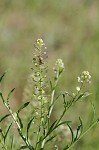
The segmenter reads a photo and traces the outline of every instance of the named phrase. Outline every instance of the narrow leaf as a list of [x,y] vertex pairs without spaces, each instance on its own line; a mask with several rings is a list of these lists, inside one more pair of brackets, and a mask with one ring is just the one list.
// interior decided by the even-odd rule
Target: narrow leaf
[[2,76],[0,78],[0,82],[1,82],[6,73],[5,71]]
[[25,143],[26,143],[26,137],[24,136],[19,128],[17,128],[17,129],[19,133],[19,134]]
[[81,127],[81,134],[83,131],[83,123],[80,117],[79,118],[79,119]]
[[23,146],[21,146],[20,149],[25,149],[29,148],[25,145]]
[[63,124],[67,124],[72,122],[70,121],[64,121],[55,126],[55,129],[59,126]]
[[0,119],[0,123],[1,122],[6,118],[9,116],[10,116],[10,114],[6,114],[5,116]]
[[55,124],[57,121],[58,120],[55,120],[50,127],[48,133],[52,132],[53,128],[54,128]]
[[52,134],[50,133],[54,130],[55,124],[57,121],[58,120],[55,120],[50,127],[45,137],[44,136],[44,140],[49,134]]
[[63,150],[67,150],[69,147],[67,144]]
[[34,116],[29,122],[27,126],[27,140],[28,138],[29,130],[32,122],[34,118]]
[[4,136],[4,144],[5,142],[5,141],[7,137],[9,131],[12,125],[12,122],[8,127]]
[[0,91],[0,96],[2,100],[3,104],[5,101],[1,92]]
[[21,128],[23,128],[23,124],[21,119],[18,113],[17,114],[17,115],[20,125]]
[[64,106],[65,108],[69,105],[68,104],[66,101],[66,95],[64,94],[62,94],[64,102]]
[[79,133],[81,126],[78,126],[77,128],[76,135],[74,139],[74,143],[77,139],[78,140]]
[[1,126],[0,128],[0,132],[2,132]]
[[45,142],[47,143],[56,137],[58,135],[55,135],[51,137]]
[[10,95],[14,92],[15,88],[13,88],[8,95],[7,100],[8,101],[10,97]]
[[[74,143],[77,139],[78,141],[78,139],[81,134],[83,130],[83,126],[81,118],[79,117],[80,124],[77,128],[76,135],[74,139]],[[80,135],[79,133],[80,130]]]
[[50,81],[51,92],[53,89],[52,82]]
[[28,106],[30,102],[27,102],[25,103],[19,108],[18,113],[23,109]]
[[72,129],[70,125],[68,123],[67,125],[69,128],[71,132],[72,139],[71,140],[71,145],[74,141],[74,134]]
[[80,94],[76,100],[77,101],[84,96],[84,93]]
[[3,138],[4,138],[4,134],[0,126],[0,132]]

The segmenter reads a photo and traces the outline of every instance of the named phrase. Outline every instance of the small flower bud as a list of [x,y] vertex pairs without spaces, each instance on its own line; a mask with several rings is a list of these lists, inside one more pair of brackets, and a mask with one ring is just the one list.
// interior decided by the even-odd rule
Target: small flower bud
[[77,86],[76,89],[79,93],[80,90],[80,87]]
[[41,47],[44,45],[45,45],[45,44],[42,39],[37,39],[37,44],[40,48]]
[[64,63],[63,63],[62,59],[57,59],[57,61],[56,61],[54,69],[55,73],[59,72],[59,74],[63,71],[64,67]]

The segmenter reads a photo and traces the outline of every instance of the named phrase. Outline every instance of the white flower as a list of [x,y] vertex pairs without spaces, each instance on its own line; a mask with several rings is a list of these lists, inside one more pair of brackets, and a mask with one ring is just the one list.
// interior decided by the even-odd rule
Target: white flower
[[78,78],[78,82],[84,83],[83,82],[87,83],[91,83],[90,78],[91,80],[91,76],[88,71],[83,71],[82,73]]
[[76,89],[79,93],[80,90],[80,87],[77,86]]
[[78,78],[78,82],[82,81],[81,80],[79,76]]
[[64,63],[63,63],[62,59],[57,59],[57,61],[56,61],[54,69],[55,73],[59,73],[59,74],[63,71],[64,67]]
[[64,68],[64,64],[62,60],[63,59],[57,59],[56,64],[59,68]]
[[84,76],[89,76],[89,72],[88,71],[83,71],[82,74],[86,75]]

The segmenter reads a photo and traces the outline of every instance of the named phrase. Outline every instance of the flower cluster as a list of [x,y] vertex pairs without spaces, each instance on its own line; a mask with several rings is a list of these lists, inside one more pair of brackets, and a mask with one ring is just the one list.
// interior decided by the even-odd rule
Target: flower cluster
[[88,71],[83,71],[82,73],[78,78],[78,82],[83,83],[91,83],[90,78],[91,80],[91,76]]
[[42,47],[44,44],[45,46],[45,44],[42,39],[37,39],[37,42],[36,42],[39,47]]
[[58,78],[58,77],[62,72],[64,69],[64,64],[62,60],[63,59],[57,59],[56,63],[55,64],[54,70],[56,74],[57,78]]

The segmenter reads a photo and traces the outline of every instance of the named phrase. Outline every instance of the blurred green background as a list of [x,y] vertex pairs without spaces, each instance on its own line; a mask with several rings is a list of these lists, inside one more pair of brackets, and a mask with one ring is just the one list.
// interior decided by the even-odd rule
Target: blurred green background
[[[89,124],[93,114],[91,113],[92,111],[90,100],[94,102],[96,107],[96,115],[99,115],[98,111],[99,107],[99,68],[98,70],[99,62],[99,0],[36,0],[0,0],[0,75],[6,70],[8,70],[8,72],[2,86],[5,96],[14,86],[16,89],[13,95],[12,105],[15,109],[19,106],[23,99],[24,86],[26,86],[28,77],[31,72],[33,52],[33,46],[37,38],[42,38],[46,44],[48,54],[49,72],[52,76],[53,69],[52,69],[56,59],[58,58],[62,58],[65,64],[65,71],[60,82],[58,87],[58,91],[62,90],[67,90],[75,92],[75,87],[77,84],[77,76],[84,70],[88,70],[92,76],[92,83],[90,86],[90,90],[92,95],[84,101],[84,104],[79,104],[72,109],[72,114],[68,116],[74,120],[80,114],[85,121],[85,126],[87,126],[87,121]],[[81,140],[80,145],[79,143],[73,147],[73,150],[99,150],[99,126],[93,129]],[[0,102],[0,114],[3,110],[1,103]]]

